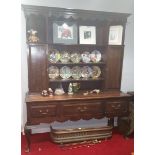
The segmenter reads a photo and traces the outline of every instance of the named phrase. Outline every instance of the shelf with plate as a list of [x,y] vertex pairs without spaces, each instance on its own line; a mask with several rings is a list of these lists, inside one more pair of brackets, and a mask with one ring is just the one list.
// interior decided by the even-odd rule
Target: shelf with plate
[[87,63],[92,62],[96,63],[99,62],[105,58],[105,50],[101,49],[93,48],[95,49],[89,49],[91,48],[86,49],[82,48],[83,49],[78,48],[78,49],[75,48],[71,49],[61,48],[61,49],[59,48],[49,47],[48,52],[48,58],[50,62],[55,63],[61,61],[59,62],[66,63],[70,62],[77,63],[82,62]]
[[87,66],[81,66],[83,67],[77,66],[72,67],[64,66],[60,67],[60,68],[56,66],[50,66],[48,69],[48,73],[50,81],[53,81],[59,79],[58,81],[64,81],[62,80],[67,81],[65,80],[69,81],[72,80],[70,81],[76,80],[80,81],[83,80],[81,81],[95,80],[100,78],[103,77],[103,74],[100,67],[96,66],[91,66],[93,67]]
[[67,66],[71,66],[75,65],[73,66],[77,65],[81,66],[88,65],[92,65],[90,66],[95,65],[100,65],[101,66],[106,65],[106,63],[101,61],[102,62],[95,62],[97,63],[92,62],[86,63],[81,62],[77,63],[70,62],[66,63],[59,62],[53,63],[49,61],[48,60],[48,64],[49,66],[53,65],[54,67],[54,65],[58,66],[56,65],[60,66],[69,65]]
[[67,79],[57,78],[59,79],[49,79],[50,82],[74,82],[87,81],[102,81],[105,79],[103,78],[93,78],[95,79],[91,78],[87,78],[89,79],[84,78],[76,79],[71,78]]
[[[60,65],[51,65],[48,69],[49,83],[51,83],[52,90],[58,87],[60,83],[62,84],[63,82],[63,87],[65,91],[69,91],[67,89],[70,83],[76,82],[81,83],[79,84],[83,86],[79,88],[81,89],[84,90],[90,89],[94,89],[97,88],[102,89],[101,84],[102,83],[104,82],[104,71],[102,66],[100,67],[96,65],[89,65],[85,63],[84,64],[86,65],[75,65],[75,66],[71,64],[71,66],[65,65],[60,63]],[[71,63],[66,63],[69,64]],[[80,62],[79,64],[81,64]],[[91,85],[90,83],[91,81]],[[95,84],[95,88],[94,86]]]
[[[74,45],[72,49],[67,48],[67,50],[61,49],[57,47],[53,47],[49,49],[48,56],[48,63],[49,69],[48,67],[49,82],[52,83],[63,83],[65,82],[67,84],[63,84],[63,88],[67,91],[68,84],[74,82],[78,82],[84,85],[82,86],[87,85],[84,89],[93,89],[98,88],[102,89],[103,88],[99,86],[99,80],[103,85],[104,81],[104,75],[106,62],[105,61],[105,57],[102,49],[97,49],[96,46],[92,45],[93,48],[88,48],[89,50],[84,49],[83,47],[88,47],[83,45],[81,49],[76,49]],[[54,90],[55,86],[52,85],[51,86]],[[93,84],[89,85],[91,81]],[[70,48],[73,45],[69,45]]]

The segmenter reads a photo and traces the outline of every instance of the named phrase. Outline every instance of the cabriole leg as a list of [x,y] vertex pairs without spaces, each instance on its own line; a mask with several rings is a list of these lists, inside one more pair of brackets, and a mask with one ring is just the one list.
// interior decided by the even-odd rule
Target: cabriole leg
[[30,152],[30,146],[31,142],[30,137],[31,133],[31,129],[29,129],[28,130],[27,125],[25,125],[24,130],[27,142],[27,145],[25,149],[25,152]]

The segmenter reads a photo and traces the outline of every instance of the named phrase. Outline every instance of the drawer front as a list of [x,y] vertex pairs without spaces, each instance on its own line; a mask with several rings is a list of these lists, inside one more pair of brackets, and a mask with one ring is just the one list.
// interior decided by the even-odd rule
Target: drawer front
[[44,105],[40,105],[42,104],[38,105],[37,104],[35,105],[31,105],[30,108],[31,117],[51,117],[56,116],[56,105],[49,105],[51,104],[47,105],[48,104]]
[[128,113],[129,107],[128,109],[129,105],[129,102],[127,101],[107,101],[105,105],[105,114],[112,116],[121,116],[129,114]]
[[66,116],[85,115],[93,115],[97,114],[95,115],[103,114],[104,112],[104,110],[102,102],[86,102],[82,103],[78,103],[64,104],[63,107],[63,114]]

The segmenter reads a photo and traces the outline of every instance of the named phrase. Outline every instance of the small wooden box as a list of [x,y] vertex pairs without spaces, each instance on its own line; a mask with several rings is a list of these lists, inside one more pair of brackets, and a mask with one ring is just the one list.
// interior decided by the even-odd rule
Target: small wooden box
[[[84,124],[85,122],[84,126],[79,127],[80,125],[79,123],[77,126],[77,122],[73,122],[69,121],[72,123],[71,128],[69,125],[66,129],[65,125],[64,126],[64,128],[60,127],[54,128],[55,127],[51,125],[51,130],[50,135],[53,142],[58,143],[66,143],[82,141],[91,140],[106,139],[112,137],[112,127],[107,125],[104,123],[99,126],[100,125],[92,124],[90,127],[90,121],[83,121]],[[64,122],[64,124],[67,123],[65,122]],[[63,122],[62,125],[63,126]]]

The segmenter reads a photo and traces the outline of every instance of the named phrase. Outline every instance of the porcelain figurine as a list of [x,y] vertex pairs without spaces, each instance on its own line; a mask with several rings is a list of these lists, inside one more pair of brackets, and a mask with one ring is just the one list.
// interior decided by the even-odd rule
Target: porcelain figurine
[[29,35],[28,40],[29,42],[33,42],[34,43],[39,41],[39,38],[36,36],[37,32],[36,30],[30,29],[32,30],[28,30]]
[[49,96],[53,96],[53,90],[50,88],[48,88],[48,92]]
[[55,89],[55,94],[58,95],[63,95],[65,93],[63,88],[62,85],[63,84],[59,84],[58,88]]
[[41,94],[43,96],[48,96],[48,91],[47,90],[43,90]]
[[73,95],[73,87],[72,83],[70,83],[68,89],[68,95]]

